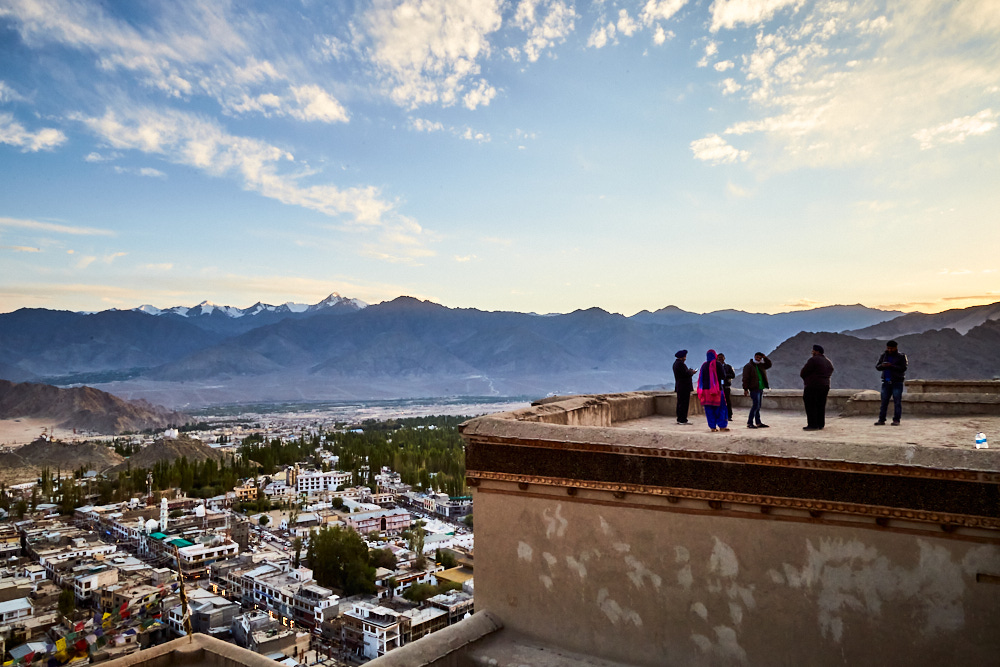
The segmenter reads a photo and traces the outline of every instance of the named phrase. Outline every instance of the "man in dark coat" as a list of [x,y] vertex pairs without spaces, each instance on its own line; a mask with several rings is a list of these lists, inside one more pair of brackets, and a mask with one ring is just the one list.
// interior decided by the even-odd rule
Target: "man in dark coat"
[[833,364],[824,355],[824,348],[816,343],[813,348],[811,357],[802,368],[800,375],[804,383],[803,400],[808,424],[802,430],[811,431],[820,430],[825,427],[825,406],[830,387],[830,379],[834,370]]
[[719,378],[723,388],[727,409],[728,421],[732,421],[733,415],[731,396],[731,385],[736,376],[733,367],[726,362],[724,353],[717,354],[717,362],[721,365],[723,372]]
[[904,385],[904,376],[907,369],[907,356],[898,351],[898,343],[894,340],[890,340],[876,365],[876,369],[882,372],[881,393],[881,404],[878,420],[874,425],[885,425],[889,399],[892,398],[894,405],[892,425],[899,426],[901,417],[901,401]]
[[762,423],[760,415],[760,409],[764,390],[769,388],[766,370],[772,367],[772,361],[761,352],[756,352],[752,360],[743,367],[742,378],[742,385],[745,396],[751,397],[752,403],[747,425],[748,428],[769,428],[766,424]]
[[673,367],[676,397],[676,409],[677,423],[683,425],[690,424],[687,418],[688,414],[690,396],[693,391],[692,377],[696,371],[687,367],[686,363],[687,350],[681,350],[675,353],[676,358]]

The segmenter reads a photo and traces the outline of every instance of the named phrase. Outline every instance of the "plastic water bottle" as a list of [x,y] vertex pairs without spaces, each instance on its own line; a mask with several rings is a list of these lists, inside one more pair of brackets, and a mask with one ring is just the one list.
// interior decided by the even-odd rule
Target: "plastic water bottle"
[[976,449],[988,448],[988,444],[986,436],[984,432],[980,432],[976,434],[975,441],[975,445]]

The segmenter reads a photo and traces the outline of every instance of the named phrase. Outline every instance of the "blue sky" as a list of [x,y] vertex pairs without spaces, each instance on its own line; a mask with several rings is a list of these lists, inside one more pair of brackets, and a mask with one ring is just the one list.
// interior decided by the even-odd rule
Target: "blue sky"
[[930,311],[1000,301],[1000,2],[980,1],[637,0],[633,2],[549,0],[377,0],[369,2],[87,2],[76,0],[0,0],[0,312],[30,307],[84,310],[197,304],[314,303],[333,291],[372,303],[406,294],[456,307],[555,313],[596,306],[627,315],[672,304],[699,312],[725,308],[771,312],[838,303]]

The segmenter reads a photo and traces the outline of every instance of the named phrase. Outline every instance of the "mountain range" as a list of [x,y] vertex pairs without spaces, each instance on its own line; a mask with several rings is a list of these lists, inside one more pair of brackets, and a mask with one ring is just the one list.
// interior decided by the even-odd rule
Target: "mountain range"
[[[864,366],[875,365],[867,346],[879,352],[884,332],[901,319],[914,334],[960,322],[966,333],[952,332],[964,341],[977,327],[996,318],[997,309],[955,311],[944,318],[928,319],[860,306],[836,306],[769,315],[728,309],[699,315],[672,306],[627,317],[595,308],[553,315],[456,309],[407,297],[372,305],[334,294],[314,306],[257,304],[246,310],[203,303],[193,308],[143,308],[87,314],[27,308],[0,316],[0,377],[68,385],[88,384],[124,397],[177,407],[222,403],[475,395],[515,396],[620,391],[672,385],[671,367],[676,349],[690,349],[690,363],[699,363],[708,348],[726,352],[730,362],[739,369],[756,350],[783,356],[782,344],[804,332],[841,332],[845,340],[871,339],[856,351]],[[785,364],[797,371],[804,359],[796,348]],[[830,352],[841,370],[847,357]],[[959,363],[954,373],[970,373]]]

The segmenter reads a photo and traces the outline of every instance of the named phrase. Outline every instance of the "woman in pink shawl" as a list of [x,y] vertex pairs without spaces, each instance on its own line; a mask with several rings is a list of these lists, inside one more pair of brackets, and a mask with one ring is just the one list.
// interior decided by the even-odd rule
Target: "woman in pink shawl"
[[723,370],[714,350],[708,350],[707,355],[707,361],[701,366],[697,388],[699,400],[704,409],[708,424],[712,432],[723,431],[729,431],[727,415],[727,408],[720,379],[723,375]]

